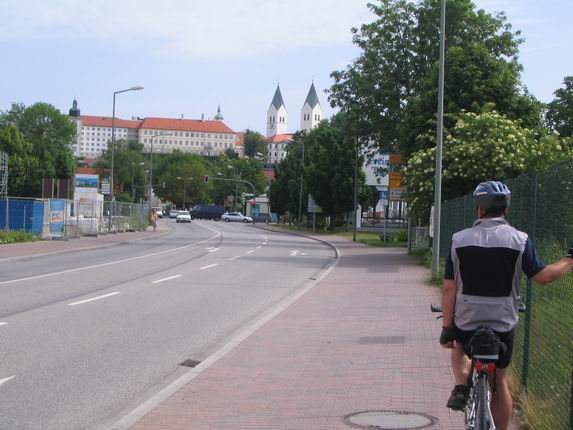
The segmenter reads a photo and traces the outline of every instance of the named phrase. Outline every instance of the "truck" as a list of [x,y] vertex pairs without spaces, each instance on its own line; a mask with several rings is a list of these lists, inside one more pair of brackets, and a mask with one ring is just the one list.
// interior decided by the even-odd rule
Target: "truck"
[[222,205],[211,205],[199,204],[192,208],[190,212],[192,221],[194,219],[205,219],[219,221],[221,217],[225,211],[225,207]]

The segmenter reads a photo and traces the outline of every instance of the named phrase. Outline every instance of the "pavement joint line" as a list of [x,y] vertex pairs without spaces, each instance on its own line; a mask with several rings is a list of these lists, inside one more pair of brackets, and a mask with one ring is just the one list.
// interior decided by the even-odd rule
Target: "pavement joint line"
[[268,322],[272,320],[309,291],[320,282],[335,268],[339,261],[341,254],[335,245],[329,243],[323,240],[307,236],[310,239],[318,241],[325,244],[335,250],[336,258],[332,260],[329,266],[314,280],[307,282],[302,288],[288,296],[273,308],[256,320],[248,327],[195,367],[191,369],[162,390],[116,422],[109,430],[126,430],[179,390],[233,350],[240,344]]
[[199,270],[203,270],[211,268],[218,265],[218,263],[213,263],[215,264],[211,264],[206,266],[201,267]]
[[112,296],[114,296],[122,293],[119,292],[114,292],[110,293],[84,300],[73,302],[68,304],[68,306],[73,306],[82,304],[98,300]]
[[15,378],[15,375],[11,376],[6,378],[0,379],[0,385],[4,384],[5,383],[14,378]]
[[183,275],[174,275],[169,277],[157,280],[152,282],[152,284],[155,284],[170,280],[178,278],[182,276]]
[[207,239],[198,242],[167,250],[125,259],[112,261],[95,265],[79,267],[62,271],[49,273],[23,278],[4,281],[0,281],[0,285],[8,284],[49,277],[70,273],[113,265],[155,256],[167,253],[183,250],[209,241],[221,236],[221,232],[208,228],[211,230],[217,232],[217,234]]

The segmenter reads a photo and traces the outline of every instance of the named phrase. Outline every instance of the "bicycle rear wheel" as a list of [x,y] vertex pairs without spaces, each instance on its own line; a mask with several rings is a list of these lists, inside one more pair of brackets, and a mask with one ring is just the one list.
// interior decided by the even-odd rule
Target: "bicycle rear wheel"
[[488,387],[487,374],[480,374],[477,381],[476,387],[476,398],[477,406],[476,404],[475,429],[478,430],[494,430],[495,428],[492,418],[489,404],[490,396]]

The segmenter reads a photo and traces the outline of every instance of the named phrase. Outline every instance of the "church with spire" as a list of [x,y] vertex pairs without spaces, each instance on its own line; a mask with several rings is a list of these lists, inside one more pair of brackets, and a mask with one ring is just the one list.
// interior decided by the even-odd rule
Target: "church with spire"
[[[269,162],[274,163],[280,163],[286,155],[286,148],[292,139],[293,133],[288,133],[288,113],[278,84],[275,93],[267,112],[266,131],[269,158]],[[319,124],[323,119],[323,113],[314,84],[312,83],[301,111],[299,130],[309,132]]]

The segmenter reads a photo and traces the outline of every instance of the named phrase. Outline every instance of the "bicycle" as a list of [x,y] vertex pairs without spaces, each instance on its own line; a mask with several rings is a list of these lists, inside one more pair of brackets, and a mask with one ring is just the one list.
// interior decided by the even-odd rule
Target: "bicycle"
[[[496,389],[496,363],[499,358],[499,354],[505,349],[505,345],[490,327],[482,326],[476,330],[465,351],[471,361],[470,373],[468,377],[467,384],[469,394],[464,410],[465,430],[496,430],[491,410],[491,395]],[[431,312],[442,312],[441,306],[431,304]],[[518,306],[519,312],[525,312],[525,305],[520,301]]]

